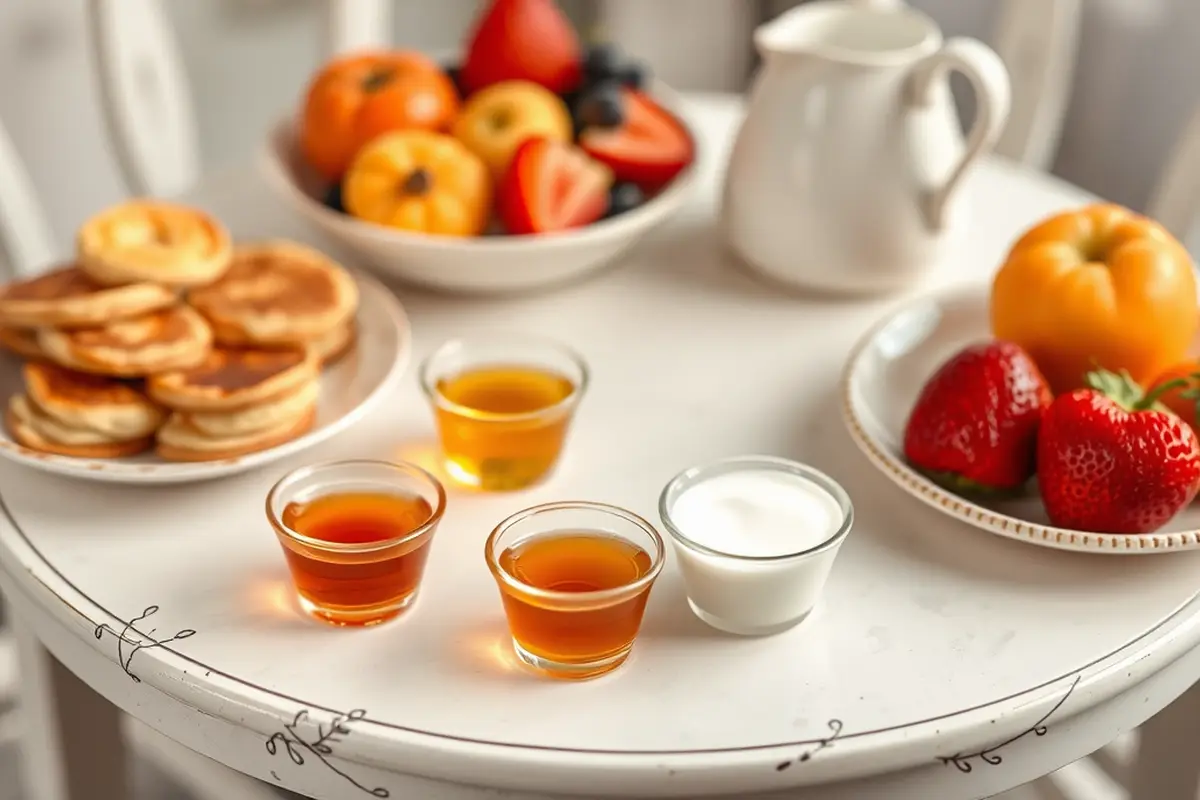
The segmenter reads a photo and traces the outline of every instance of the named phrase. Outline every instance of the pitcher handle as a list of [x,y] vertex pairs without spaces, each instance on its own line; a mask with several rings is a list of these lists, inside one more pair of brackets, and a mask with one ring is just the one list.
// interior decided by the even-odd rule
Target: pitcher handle
[[977,100],[976,118],[968,135],[962,158],[942,185],[923,190],[920,199],[921,212],[928,227],[935,232],[945,228],[945,210],[969,168],[976,160],[994,147],[1002,132],[1008,117],[1011,103],[1011,90],[1008,72],[999,56],[985,44],[973,38],[960,37],[949,39],[939,51],[925,58],[914,67],[907,80],[907,103],[912,108],[926,107],[933,101],[935,88],[947,71],[961,72],[970,82]]

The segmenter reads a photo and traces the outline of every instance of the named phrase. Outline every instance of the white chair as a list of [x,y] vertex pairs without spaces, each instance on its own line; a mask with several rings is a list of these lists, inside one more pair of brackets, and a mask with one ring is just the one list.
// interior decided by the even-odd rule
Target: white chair
[[[194,112],[177,42],[160,0],[88,0],[89,34],[105,121],[121,173],[132,194],[162,197],[176,196],[193,186],[201,171]],[[326,55],[386,43],[391,29],[391,6],[389,0],[326,0]]]
[[[141,723],[126,717],[72,676],[48,654],[19,619],[12,619],[8,630],[0,630],[0,744],[16,742],[22,747],[23,796],[29,800],[121,800],[126,787],[124,743],[131,743],[135,752],[147,758],[198,800],[279,800],[279,795],[267,785],[231,771],[166,739]],[[44,268],[53,255],[50,233],[29,179],[4,129],[0,126],[0,276],[25,274]],[[63,755],[74,754],[72,775],[63,770]]]
[[1200,214],[1200,108],[1198,108],[1185,126],[1164,166],[1158,183],[1147,205],[1147,214],[1159,221],[1180,239],[1186,241]]

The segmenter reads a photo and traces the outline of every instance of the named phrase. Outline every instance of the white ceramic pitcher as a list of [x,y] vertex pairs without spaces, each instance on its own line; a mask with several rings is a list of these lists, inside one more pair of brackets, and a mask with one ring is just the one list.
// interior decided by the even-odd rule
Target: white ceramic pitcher
[[[962,231],[962,181],[974,161],[991,148],[1002,131],[1010,106],[1009,79],[1001,59],[982,42],[962,37],[944,41],[934,20],[909,6],[817,0],[795,8],[755,31],[755,44],[763,60],[730,161],[722,203],[722,227],[729,247],[750,266],[772,279],[796,286],[836,292],[882,292],[909,285],[941,261],[955,231]],[[976,118],[964,144],[948,84],[949,71],[964,73],[978,98]]]

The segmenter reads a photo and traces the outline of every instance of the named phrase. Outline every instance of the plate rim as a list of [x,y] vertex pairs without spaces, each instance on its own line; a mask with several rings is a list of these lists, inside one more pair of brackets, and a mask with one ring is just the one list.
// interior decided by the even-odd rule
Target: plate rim
[[855,395],[858,377],[866,352],[888,326],[903,315],[923,305],[933,304],[942,308],[954,301],[973,302],[987,308],[988,284],[963,284],[921,294],[891,308],[861,336],[852,348],[842,371],[839,389],[842,421],[853,442],[872,465],[906,493],[948,516],[973,527],[1008,539],[1053,549],[1109,555],[1149,555],[1200,549],[1200,529],[1142,534],[1115,534],[1080,531],[1025,520],[987,508],[971,500],[948,491],[919,473],[887,449],[869,429],[858,408]]
[[344,266],[359,285],[360,295],[370,295],[379,300],[384,315],[397,329],[397,347],[391,364],[376,385],[351,409],[328,424],[282,444],[231,460],[144,464],[123,463],[120,459],[106,460],[38,453],[32,456],[6,432],[0,447],[0,457],[14,464],[44,473],[99,483],[134,485],[164,485],[196,483],[232,476],[265,466],[323,443],[360,421],[397,385],[409,366],[412,355],[412,325],[406,310],[395,293],[376,277],[359,268]]

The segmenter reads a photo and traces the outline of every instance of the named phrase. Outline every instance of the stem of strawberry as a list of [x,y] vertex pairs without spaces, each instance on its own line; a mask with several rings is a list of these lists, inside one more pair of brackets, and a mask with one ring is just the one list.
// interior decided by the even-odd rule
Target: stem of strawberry
[[1189,380],[1185,378],[1180,378],[1162,383],[1154,387],[1135,405],[1134,410],[1146,410],[1152,408],[1165,393],[1174,389],[1185,388],[1190,385]]
[[1140,385],[1124,370],[1117,373],[1101,369],[1097,369],[1086,374],[1086,382],[1089,387],[1103,394],[1130,412],[1144,411],[1154,409],[1159,399],[1167,392],[1175,389],[1184,388],[1190,385],[1189,380],[1184,378],[1167,381],[1154,387],[1148,392],[1144,392]]

